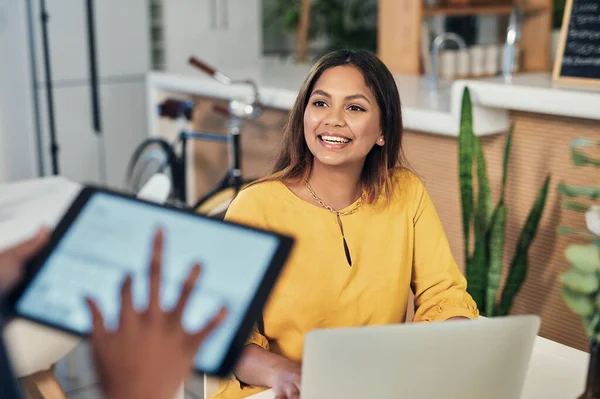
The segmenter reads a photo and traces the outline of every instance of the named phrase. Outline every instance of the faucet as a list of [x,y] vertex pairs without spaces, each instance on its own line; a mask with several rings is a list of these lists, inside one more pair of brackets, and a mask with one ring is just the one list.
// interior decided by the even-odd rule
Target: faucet
[[431,51],[431,68],[428,79],[429,87],[433,89],[437,89],[439,84],[439,54],[441,45],[446,41],[449,40],[454,42],[463,50],[467,48],[466,44],[462,37],[454,33],[449,32],[438,35],[434,40],[432,44]]
[[523,16],[522,12],[519,7],[514,7],[510,16],[506,34],[506,41],[504,46],[502,75],[506,81],[511,81],[515,69],[515,62],[516,44],[521,38],[521,28]]

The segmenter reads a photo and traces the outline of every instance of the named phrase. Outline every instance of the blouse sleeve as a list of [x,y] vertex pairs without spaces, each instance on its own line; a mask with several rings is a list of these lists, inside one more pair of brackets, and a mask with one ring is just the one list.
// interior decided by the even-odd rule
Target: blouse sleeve
[[411,287],[414,293],[415,313],[413,321],[417,322],[428,321],[441,321],[460,316],[474,319],[480,316],[476,304],[467,292],[467,283],[452,255],[448,241],[432,201],[424,186],[419,181],[419,187],[416,194],[417,207],[413,221],[414,225],[414,240],[413,269]]
[[[267,228],[265,217],[259,200],[253,196],[251,191],[242,190],[230,205],[226,213],[224,220],[238,223],[258,228]],[[269,341],[264,335],[259,332],[256,325],[251,331],[245,345],[253,344],[257,345],[265,349],[269,350]]]

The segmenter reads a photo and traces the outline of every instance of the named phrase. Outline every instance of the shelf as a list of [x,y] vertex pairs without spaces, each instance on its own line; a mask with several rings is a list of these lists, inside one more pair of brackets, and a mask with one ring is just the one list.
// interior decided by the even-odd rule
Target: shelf
[[423,16],[446,15],[483,15],[487,14],[494,15],[510,15],[513,9],[511,3],[506,5],[494,5],[464,6],[444,6],[427,8],[423,8]]

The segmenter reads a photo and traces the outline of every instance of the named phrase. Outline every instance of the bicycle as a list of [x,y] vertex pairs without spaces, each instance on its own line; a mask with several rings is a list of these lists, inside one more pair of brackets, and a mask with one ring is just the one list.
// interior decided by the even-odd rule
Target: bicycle
[[[217,106],[213,107],[213,111],[230,116],[227,135],[208,132],[194,132],[185,129],[185,120],[190,121],[194,105],[192,101],[169,99],[159,105],[158,110],[160,116],[179,120],[181,125],[180,132],[173,144],[162,138],[150,138],[141,143],[134,152],[128,166],[126,177],[126,186],[136,193],[154,173],[164,173],[171,179],[172,190],[166,203],[217,218],[222,218],[231,202],[243,186],[253,181],[242,176],[241,163],[242,150],[240,144],[240,137],[243,124],[257,118],[262,112],[263,108],[256,83],[252,79],[233,80],[219,71],[194,57],[190,57],[189,63],[223,84],[230,85],[248,85],[251,89],[251,95],[234,97],[229,100],[227,109]],[[187,180],[186,162],[188,150],[187,145],[190,140],[201,140],[225,143],[229,146],[228,169],[215,188],[201,197],[190,207],[187,203]]]

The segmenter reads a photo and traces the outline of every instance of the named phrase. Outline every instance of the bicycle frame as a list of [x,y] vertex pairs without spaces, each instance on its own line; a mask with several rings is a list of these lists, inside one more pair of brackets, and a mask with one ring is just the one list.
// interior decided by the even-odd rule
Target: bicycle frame
[[236,195],[246,181],[242,178],[241,165],[242,152],[240,138],[241,126],[241,120],[235,117],[230,120],[229,134],[225,135],[205,132],[190,132],[183,130],[180,132],[179,139],[181,142],[181,154],[178,177],[175,186],[180,188],[177,195],[179,201],[186,204],[187,196],[187,169],[185,166],[188,154],[188,140],[201,140],[205,141],[225,143],[229,144],[229,166],[227,171],[215,188],[200,198],[191,208],[196,209],[202,205],[211,197],[221,190],[232,187]]
[[[213,196],[224,189],[233,188],[236,196],[244,184],[254,179],[242,179],[242,151],[240,138],[243,122],[255,119],[262,111],[262,105],[259,100],[258,88],[255,82],[249,79],[243,80],[232,80],[212,67],[191,56],[190,63],[220,82],[229,85],[246,85],[251,87],[252,95],[236,96],[229,98],[227,110],[217,104],[213,107],[216,111],[229,116],[227,134],[223,135],[215,133],[190,131],[186,128],[184,119],[190,121],[193,102],[174,99],[168,99],[158,107],[159,115],[174,119],[178,119],[180,123],[179,135],[174,143],[169,143],[162,138],[152,138],[145,141],[137,148],[130,162],[127,175],[132,176],[135,164],[147,146],[154,144],[159,145],[167,157],[166,161],[161,167],[161,172],[170,167],[173,187],[172,197],[174,202],[185,208],[189,208],[188,204],[187,171],[186,165],[189,151],[188,146],[190,140],[200,140],[225,143],[228,145],[228,168],[226,173],[219,181],[216,187],[196,201],[190,209],[195,210],[204,204]],[[181,149],[178,156],[177,146],[181,141]]]
[[200,133],[200,136],[184,135],[182,154],[182,158],[185,159],[187,155],[186,144],[188,140],[192,138],[205,139],[216,141],[227,141],[229,149],[229,166],[227,172],[221,179],[215,188],[201,198],[193,205],[193,209],[196,209],[202,205],[215,194],[224,189],[232,187],[237,195],[243,184],[241,161],[242,153],[240,138],[242,125],[244,121],[253,119],[260,114],[262,107],[260,103],[258,87],[254,81],[249,79],[239,80],[233,80],[210,66],[191,56],[188,63],[195,66],[215,79],[227,85],[247,85],[251,87],[252,91],[252,95],[244,98],[230,98],[227,112],[230,117],[228,129],[228,134],[224,136]]

